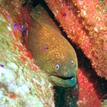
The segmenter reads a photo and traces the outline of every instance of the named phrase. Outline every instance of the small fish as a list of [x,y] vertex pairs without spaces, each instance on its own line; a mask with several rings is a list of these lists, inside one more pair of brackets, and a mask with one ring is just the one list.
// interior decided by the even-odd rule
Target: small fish
[[55,85],[65,87],[73,87],[76,85],[77,81],[77,72],[78,64],[77,57],[75,51],[68,41],[63,37],[60,31],[57,27],[53,21],[49,16],[47,12],[39,5],[37,6],[36,6],[34,10],[32,10],[31,14],[32,20],[31,25],[29,30],[28,43],[28,49],[31,51],[34,58],[37,64],[41,69],[47,73],[49,78],[48,79]]

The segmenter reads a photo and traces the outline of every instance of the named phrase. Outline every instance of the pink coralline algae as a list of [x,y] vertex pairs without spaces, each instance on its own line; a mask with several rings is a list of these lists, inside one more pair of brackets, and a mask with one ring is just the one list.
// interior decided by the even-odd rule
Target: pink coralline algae
[[96,83],[96,79],[95,81],[91,81],[91,76],[88,74],[87,74],[85,69],[81,68],[78,70],[78,78],[79,92],[79,96],[78,94],[79,97],[77,102],[78,106],[79,107],[101,107],[100,92],[99,93],[97,88],[96,90],[96,86],[98,88]]

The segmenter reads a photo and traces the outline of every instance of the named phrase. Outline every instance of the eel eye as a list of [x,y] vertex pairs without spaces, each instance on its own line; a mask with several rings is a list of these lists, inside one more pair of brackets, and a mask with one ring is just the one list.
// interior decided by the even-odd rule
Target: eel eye
[[71,65],[75,64],[74,63],[74,61],[72,60],[70,60]]
[[59,70],[60,66],[60,64],[56,64],[55,68],[57,69],[55,70]]

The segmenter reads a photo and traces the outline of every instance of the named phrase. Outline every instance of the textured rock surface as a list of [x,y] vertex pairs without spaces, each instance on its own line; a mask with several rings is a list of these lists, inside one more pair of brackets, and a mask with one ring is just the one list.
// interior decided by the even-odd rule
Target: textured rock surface
[[[31,106],[34,107],[54,107],[53,93],[52,86],[47,79],[47,76],[43,73],[41,73],[41,71],[34,63],[34,59],[33,61],[32,57],[25,47],[22,44],[20,40],[21,33],[17,28],[17,33],[15,33],[14,32],[14,25],[13,21],[9,15],[9,14],[4,8],[0,7],[0,107],[27,107]],[[1,9],[4,13],[2,15]],[[16,36],[15,34],[16,34],[18,35]]]
[[106,78],[107,76],[107,65],[106,67],[107,63],[107,1],[105,0],[96,0],[92,1],[84,0],[83,1],[79,0],[73,0],[74,2],[74,3],[79,10],[80,17],[84,18],[83,19],[83,22],[85,27],[89,32],[90,37],[89,37],[91,41],[92,45],[91,54],[90,58],[91,58],[92,63],[98,74],[99,75]]

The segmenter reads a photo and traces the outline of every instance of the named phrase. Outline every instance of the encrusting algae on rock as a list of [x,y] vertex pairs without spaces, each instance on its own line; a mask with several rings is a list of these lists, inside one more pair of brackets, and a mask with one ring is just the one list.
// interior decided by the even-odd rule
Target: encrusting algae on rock
[[[28,107],[32,106],[33,107],[54,107],[53,92],[52,88],[52,84],[47,80],[47,75],[40,70],[34,63],[34,60],[29,58],[30,57],[26,56],[27,50],[22,44],[20,40],[15,38],[16,37],[13,32],[14,25],[14,21],[11,18],[13,17],[9,17],[7,21],[4,15],[6,14],[4,13],[3,15],[1,11],[0,12],[0,107]],[[9,14],[4,8],[0,7],[0,10],[3,10],[3,12],[7,12],[9,16]],[[25,59],[23,63],[22,57]],[[32,65],[33,69],[31,67]],[[21,34],[20,32],[19,35]]]
[[[107,0],[89,0],[91,1],[85,0],[82,1],[78,0],[73,0],[76,6],[76,8],[78,8],[80,16],[81,17],[83,18],[83,22],[85,27],[88,31],[89,33],[89,37],[87,37],[91,40],[92,48],[90,50],[91,54],[90,52],[90,57],[89,57],[91,60],[93,66],[98,75],[105,78],[106,80],[107,78]],[[85,15],[82,13],[86,13]]]
[[48,74],[49,78],[50,81],[56,85],[66,87],[72,87],[76,85],[77,83],[77,70],[78,66],[77,57],[75,51],[68,41],[61,35],[61,33],[50,17],[48,15],[44,9],[39,5],[35,7],[35,8],[31,13],[32,19],[32,23],[29,31],[28,42],[28,47],[29,49],[32,53],[37,65]]

